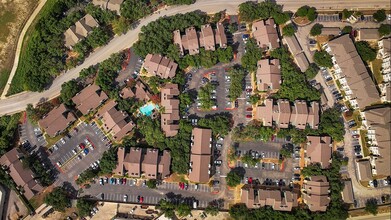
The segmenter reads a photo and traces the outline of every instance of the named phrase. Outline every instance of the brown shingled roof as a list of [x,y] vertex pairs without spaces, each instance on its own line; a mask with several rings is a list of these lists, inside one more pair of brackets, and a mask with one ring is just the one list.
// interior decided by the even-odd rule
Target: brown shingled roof
[[210,173],[209,168],[210,170],[211,156],[212,155],[205,155],[191,154],[190,158],[190,162],[191,166],[189,173],[189,180],[193,182],[202,183],[206,183],[209,181]]
[[342,198],[344,202],[345,203],[349,204],[353,204],[354,202],[354,196],[352,184],[351,180],[345,180],[344,183],[344,188],[342,192]]
[[170,152],[166,150],[164,150],[162,155],[160,157],[158,167],[158,172],[161,178],[165,178],[169,176],[170,174],[170,169],[171,159]]
[[271,99],[267,99],[264,101],[264,105],[258,106],[257,105],[256,114],[256,118],[257,120],[261,120],[264,126],[268,126],[269,127],[273,125],[273,119],[272,115],[273,109],[273,100]]
[[179,126],[178,122],[180,118],[179,117],[179,101],[177,97],[180,93],[177,84],[173,84],[169,83],[162,88],[161,89],[161,106],[163,107],[164,111],[161,115],[161,128],[165,134],[166,137],[170,137],[175,136],[178,132]]
[[363,41],[374,41],[379,39],[380,38],[379,33],[377,28],[360,28],[362,29],[358,30],[358,37],[357,35],[358,40]]
[[380,100],[380,97],[375,85],[372,80],[352,41],[349,37],[349,35],[343,35],[330,41],[328,44],[331,50],[330,54],[334,55],[335,58],[344,75],[349,86],[353,93],[352,98],[356,98],[356,100],[360,109],[363,109],[371,104]]
[[142,163],[142,170],[146,178],[152,179],[156,179],[157,178],[158,168],[158,149],[146,149]]
[[356,162],[357,166],[357,169],[358,179],[362,181],[368,181],[373,179],[372,176],[371,165],[369,160],[361,160]]
[[278,48],[279,46],[279,40],[274,19],[270,18],[271,19],[258,21],[253,23],[252,28],[252,35],[256,42],[259,47],[267,49],[271,49]]
[[314,212],[317,211],[322,211],[322,212],[326,211],[327,207],[329,204],[331,199],[330,199],[329,195],[330,185],[325,176],[313,176],[309,178],[311,179],[310,180],[306,180],[304,181],[302,190],[304,202],[308,205],[309,209]]
[[329,167],[332,153],[331,138],[332,137],[324,136],[323,137],[317,136],[307,136],[308,142],[306,148],[307,157],[309,161],[309,163],[320,163],[321,167],[324,169]]
[[86,37],[90,33],[91,33],[93,28],[99,26],[97,22],[91,15],[87,14],[73,25],[69,28],[68,28],[64,34],[65,38],[65,46],[67,47],[71,47]]
[[76,117],[66,108],[64,104],[62,104],[50,111],[45,117],[38,121],[39,126],[44,129],[49,136],[53,137],[64,131],[69,125],[75,121],[76,121]]
[[82,90],[72,98],[72,100],[75,104],[77,109],[84,115],[89,113],[90,111],[95,109],[101,105],[108,97],[100,88],[98,85],[93,84],[88,86]]
[[193,128],[192,135],[192,144],[191,153],[194,154],[204,154],[208,155],[211,154],[212,140],[212,131],[211,129]]
[[386,177],[391,175],[391,163],[390,159],[391,155],[391,109],[390,105],[385,107],[372,109],[365,111],[365,117],[370,130],[375,130],[375,136],[378,148],[379,154],[380,154],[375,161],[377,175]]
[[268,60],[270,59],[262,59],[258,61],[257,66],[258,66],[256,74],[257,82],[257,86],[259,91],[265,91],[271,89],[279,89],[280,87],[281,80],[280,63],[278,59]]
[[276,123],[278,127],[283,128],[288,128],[290,122],[291,110],[290,104],[288,100],[284,100],[281,99],[277,100],[277,105],[273,107],[273,119]]
[[291,118],[290,120],[292,125],[299,129],[305,129],[307,123],[308,111],[307,105],[306,101],[299,100],[295,100],[294,105],[293,107],[292,105],[292,111]]
[[206,24],[201,26],[201,32],[199,41],[200,43],[200,47],[204,47],[206,49],[204,50],[209,50],[214,51],[215,49],[215,39],[213,30],[210,24]]
[[159,54],[148,54],[145,59],[144,67],[148,72],[150,75],[154,76],[158,76],[163,79],[172,78],[175,76],[178,65],[173,61],[168,58],[163,56]]
[[29,168],[25,168],[22,163],[20,159],[24,157],[24,154],[17,148],[13,148],[13,149],[4,154],[0,159],[0,165],[5,166],[9,169],[9,174],[14,181],[17,186],[22,187],[24,191],[24,195],[27,199],[31,199],[35,195],[43,191],[43,187],[34,179],[35,177],[34,173]]

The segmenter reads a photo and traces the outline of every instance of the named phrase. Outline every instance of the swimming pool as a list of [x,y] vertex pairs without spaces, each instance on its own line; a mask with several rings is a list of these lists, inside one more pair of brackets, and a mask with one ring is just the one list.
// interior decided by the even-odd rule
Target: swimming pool
[[152,103],[148,103],[150,104],[147,104],[143,106],[139,109],[142,114],[147,116],[151,116],[152,113],[155,108],[156,108],[158,107],[154,104]]

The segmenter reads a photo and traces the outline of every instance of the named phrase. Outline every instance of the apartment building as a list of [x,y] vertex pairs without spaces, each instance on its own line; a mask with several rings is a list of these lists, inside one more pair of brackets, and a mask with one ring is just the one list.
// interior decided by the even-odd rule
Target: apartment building
[[199,33],[194,27],[190,27],[185,30],[185,34],[181,36],[180,30],[175,30],[173,33],[173,38],[174,44],[179,47],[180,55],[183,56],[186,51],[191,55],[199,54],[200,48],[207,50],[215,51],[217,44],[221,48],[227,48],[227,38],[225,33],[223,23],[217,23],[215,29],[212,28],[211,24],[206,24],[201,26],[201,30]]
[[263,207],[265,206],[269,206],[273,208],[273,210],[280,211],[291,211],[293,207],[298,207],[297,198],[298,200],[298,193],[294,192],[287,188],[268,188],[262,187],[262,188],[246,185],[241,188],[241,202],[245,204],[250,209]]
[[345,92],[346,96],[345,97],[350,103],[353,108],[358,108],[363,109],[367,106],[369,106],[374,103],[380,101],[379,93],[373,81],[355,47],[353,42],[348,35],[343,35],[330,41],[322,47],[332,56],[333,66],[335,71],[334,75],[341,85],[341,89]]
[[120,97],[124,99],[133,98],[134,98],[140,101],[147,102],[151,99],[152,95],[149,91],[147,87],[140,81],[139,80],[135,82],[133,79],[126,81],[126,85],[120,92]]
[[102,120],[103,125],[102,126],[105,131],[109,133],[113,136],[114,140],[119,141],[125,136],[130,133],[133,129],[135,125],[126,112],[118,110],[117,107],[117,103],[113,100],[112,100],[107,103],[100,109],[98,111],[95,117],[101,120]]
[[341,31],[339,27],[322,27],[321,31],[321,35],[326,36],[336,36],[340,35]]
[[65,46],[69,48],[72,48],[75,44],[79,42],[88,36],[92,31],[94,27],[98,27],[99,25],[97,21],[89,14],[87,14],[73,25],[69,28],[68,28],[64,34],[65,40]]
[[126,149],[120,146],[117,153],[118,159],[117,167],[113,172],[118,175],[122,176],[126,175],[130,177],[139,178],[142,176],[149,179],[163,179],[169,176],[170,174],[171,157],[169,151],[165,150],[160,153],[158,149],[148,148],[139,148],[131,147],[128,153]]
[[121,4],[122,4],[124,0],[92,0],[92,4],[99,7],[104,10],[108,10],[113,11],[117,14],[120,15],[120,10]]
[[24,167],[23,162],[24,154],[17,148],[13,148],[13,149],[4,154],[0,159],[0,165],[1,165],[0,169],[6,170],[11,177],[15,183],[17,188],[29,200],[35,195],[43,191],[44,188],[37,182],[35,175],[29,167]]
[[74,103],[76,108],[84,115],[88,114],[90,111],[94,110],[99,107],[102,103],[108,99],[108,97],[105,92],[103,92],[99,86],[95,84],[91,84],[93,85],[89,85],[78,93],[72,98],[73,103]]
[[391,82],[391,38],[385,38],[383,39],[378,41],[378,49],[379,47],[377,58],[381,59],[382,61],[382,69],[383,81],[386,83]]
[[212,130],[210,129],[193,128],[192,133],[191,139],[192,139],[191,145],[190,166],[188,178],[189,177],[190,182],[205,183],[209,182],[211,166],[212,141]]
[[40,120],[38,122],[39,126],[46,131],[47,134],[52,137],[56,136],[61,133],[67,128],[75,121],[76,121],[76,118],[73,113],[68,110],[63,103],[53,109],[45,116]]
[[252,36],[255,40],[257,45],[261,48],[265,50],[271,50],[279,47],[279,39],[277,31],[277,26],[272,18],[270,18],[266,20],[261,20],[253,23],[252,26]]
[[302,195],[303,201],[308,207],[310,211],[315,212],[319,211],[323,212],[326,211],[331,199],[329,195],[330,193],[330,186],[328,181],[327,180],[326,176],[312,176],[304,180],[302,188]]
[[331,163],[332,153],[332,144],[331,137],[327,136],[307,136],[307,143],[305,147],[305,152],[306,156],[305,160],[306,164],[307,165],[315,163],[319,163],[322,169],[328,169]]
[[379,178],[386,177],[391,175],[391,160],[390,162],[391,154],[391,109],[390,105],[389,106],[371,109],[365,111],[365,117],[363,123],[367,128],[367,135],[368,141],[367,145],[369,149],[372,156],[370,160],[372,169],[371,172]]
[[380,37],[379,33],[377,28],[362,28],[357,31],[357,40],[360,41],[377,41]]
[[256,78],[257,80],[257,87],[259,91],[278,90],[280,87],[281,82],[281,78],[280,63],[278,59],[262,59],[258,61],[257,66]]
[[179,128],[179,101],[178,96],[180,92],[177,84],[173,84],[169,83],[162,87],[161,90],[161,105],[163,109],[163,110],[161,114],[161,128],[166,137],[171,137],[175,136],[178,132]]
[[292,104],[287,100],[278,99],[280,100],[265,99],[264,104],[256,107],[256,112],[255,119],[262,121],[264,126],[276,126],[280,128],[287,128],[291,125],[299,129],[305,129],[306,125],[314,129],[318,129],[319,121],[319,102],[311,102],[309,106],[307,103],[308,102],[297,100]]
[[163,79],[172,78],[175,76],[178,65],[173,61],[170,59],[159,54],[148,54],[145,59],[144,66],[143,66],[150,76],[157,76]]
[[372,174],[372,168],[371,164],[369,160],[358,160],[357,162],[356,160],[356,165],[358,180],[363,181],[369,181],[373,179]]
[[284,36],[283,41],[288,47],[294,58],[294,60],[298,66],[301,71],[301,72],[305,72],[308,68],[310,64],[301,46],[296,37],[296,35],[294,35],[290,37]]

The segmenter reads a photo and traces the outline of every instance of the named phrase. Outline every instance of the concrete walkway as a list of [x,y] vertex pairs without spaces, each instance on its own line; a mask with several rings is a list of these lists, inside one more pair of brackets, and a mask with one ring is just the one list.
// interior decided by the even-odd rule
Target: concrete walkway
[[1,99],[5,98],[6,95],[10,87],[13,78],[16,72],[18,66],[21,50],[23,43],[24,38],[27,31],[30,26],[42,8],[45,4],[47,0],[40,0],[40,2],[24,26],[21,33],[20,33],[19,37],[15,54],[15,57],[12,69],[7,82],[1,96]]

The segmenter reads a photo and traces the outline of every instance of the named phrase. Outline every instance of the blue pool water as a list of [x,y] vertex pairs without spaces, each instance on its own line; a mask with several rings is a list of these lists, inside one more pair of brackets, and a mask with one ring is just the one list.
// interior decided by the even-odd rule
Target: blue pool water
[[150,116],[151,115],[153,111],[156,107],[153,103],[149,103],[149,104],[143,106],[139,109],[142,114],[148,116]]

